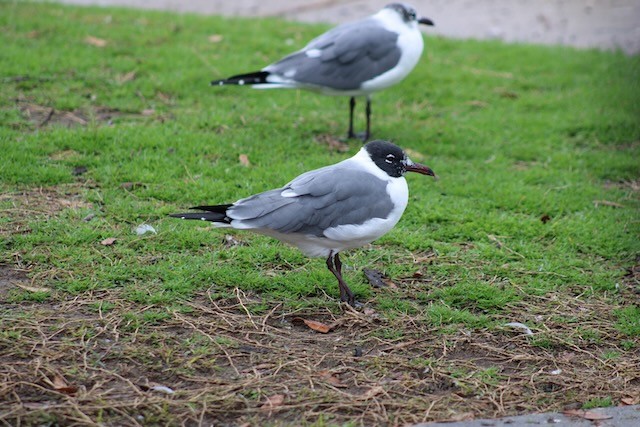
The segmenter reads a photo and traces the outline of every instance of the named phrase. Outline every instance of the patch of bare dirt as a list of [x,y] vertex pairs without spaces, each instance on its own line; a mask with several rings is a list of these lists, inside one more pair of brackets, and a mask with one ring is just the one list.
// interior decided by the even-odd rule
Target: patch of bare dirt
[[640,178],[637,179],[625,181],[613,182],[609,181],[604,184],[604,188],[610,189],[612,188],[625,190],[630,191],[637,194],[640,190]]
[[622,282],[624,286],[625,290],[629,290],[632,294],[640,295],[640,256],[637,256],[634,265],[627,269],[627,271],[623,278]]
[[118,110],[97,106],[93,107],[89,110],[79,110],[67,111],[57,110],[53,108],[30,103],[20,103],[20,109],[26,118],[37,127],[42,127],[52,125],[60,125],[66,127],[86,126],[89,122],[93,121],[105,123],[111,123],[112,119],[125,115]]
[[349,145],[341,139],[331,135],[327,134],[320,134],[315,136],[315,141],[319,144],[323,145],[327,147],[329,151],[343,153],[349,151]]
[[[612,360],[603,358],[597,346],[587,346],[568,340],[544,348],[517,331],[459,331],[441,336],[419,316],[401,316],[388,319],[368,306],[359,312],[348,307],[338,314],[324,309],[287,311],[279,304],[266,304],[258,297],[235,290],[235,298],[217,299],[205,292],[185,303],[183,309],[141,306],[122,300],[116,290],[89,292],[80,297],[44,304],[23,305],[0,314],[0,342],[0,380],[0,399],[5,405],[0,421],[12,425],[93,423],[100,418],[108,425],[146,425],[158,423],[180,425],[222,425],[307,424],[322,421],[329,424],[380,425],[401,425],[434,420],[455,420],[462,414],[469,418],[511,415],[529,411],[559,410],[594,397],[611,396],[615,401],[640,395],[640,354]],[[305,319],[333,326],[326,334],[293,319]],[[161,322],[144,322],[145,313],[164,313],[169,317]],[[392,337],[383,331],[397,331]]]
[[70,209],[74,210],[93,207],[91,203],[85,201],[82,195],[82,188],[80,184],[72,184],[47,187],[31,187],[27,189],[4,193],[0,194],[0,214],[11,220],[6,222],[0,222],[0,237],[15,234],[21,234],[30,232],[28,222],[38,218],[45,220],[56,215],[64,209]]
[[17,288],[15,287],[23,288],[27,288],[31,285],[25,271],[11,266],[0,264],[0,301],[4,301],[10,290]]
[[163,121],[167,120],[168,116],[162,115],[158,115],[154,109],[146,109],[139,113],[125,112],[115,109],[107,107],[94,105],[70,111],[58,110],[48,106],[40,105],[23,100],[17,100],[17,104],[20,110],[26,119],[37,128],[41,128],[56,125],[70,128],[75,127],[85,126],[92,122],[111,125],[115,119],[123,118],[130,119],[138,119],[151,116]]

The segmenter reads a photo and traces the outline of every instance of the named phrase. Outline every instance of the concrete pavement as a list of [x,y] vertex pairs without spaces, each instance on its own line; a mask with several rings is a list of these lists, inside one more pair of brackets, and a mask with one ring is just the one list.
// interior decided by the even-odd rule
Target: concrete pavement
[[[406,0],[422,14],[434,20],[437,26],[429,29],[429,33],[455,38],[497,39],[512,42],[567,45],[582,48],[620,49],[629,54],[640,54],[640,0]],[[233,16],[275,16],[297,21],[337,23],[358,19],[375,12],[392,0],[187,0],[57,0],[64,3],[87,5],[120,6]]]

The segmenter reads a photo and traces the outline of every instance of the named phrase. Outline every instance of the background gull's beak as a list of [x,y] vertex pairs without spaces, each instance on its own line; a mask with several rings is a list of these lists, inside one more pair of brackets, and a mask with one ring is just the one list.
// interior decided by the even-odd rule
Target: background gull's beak
[[433,26],[435,25],[433,21],[431,19],[424,17],[420,17],[417,22],[420,24],[428,25],[429,26]]

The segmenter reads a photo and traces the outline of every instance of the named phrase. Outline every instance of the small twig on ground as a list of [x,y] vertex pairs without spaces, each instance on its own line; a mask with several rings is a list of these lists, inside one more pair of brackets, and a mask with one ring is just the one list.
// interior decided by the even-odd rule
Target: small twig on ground
[[246,296],[240,289],[236,287],[234,290],[234,292],[239,303],[242,308],[245,312],[250,322],[254,327],[255,329],[259,329],[258,327],[253,320],[252,316],[242,301],[242,299],[240,295],[242,293],[245,297],[246,299]]

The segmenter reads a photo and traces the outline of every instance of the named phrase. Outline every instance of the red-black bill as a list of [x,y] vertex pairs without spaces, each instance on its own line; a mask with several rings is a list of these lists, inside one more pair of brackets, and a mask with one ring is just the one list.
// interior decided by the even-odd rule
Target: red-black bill
[[409,161],[406,165],[406,170],[409,172],[415,172],[420,174],[427,175],[431,176],[437,179],[437,176],[431,168],[425,165],[420,164]]

